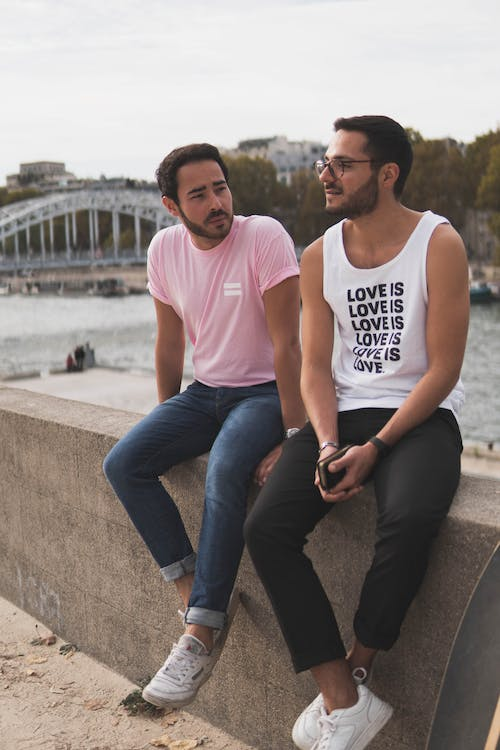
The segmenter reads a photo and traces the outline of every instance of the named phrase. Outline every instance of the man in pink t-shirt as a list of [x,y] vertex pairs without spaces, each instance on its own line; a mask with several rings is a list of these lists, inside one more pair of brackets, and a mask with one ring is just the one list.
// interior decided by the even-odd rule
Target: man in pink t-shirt
[[[148,285],[155,304],[157,323],[155,358],[159,405],[114,446],[104,462],[105,474],[167,580],[174,582],[184,605],[185,631],[164,664],[143,691],[144,699],[160,707],[178,707],[191,703],[201,685],[208,679],[223,644],[237,595],[231,596],[242,552],[247,496],[252,478],[263,485],[280,454],[282,441],[304,425],[305,416],[299,390],[300,356],[298,327],[299,311],[298,266],[291,239],[280,224],[270,217],[233,215],[227,168],[215,146],[195,144],[171,151],[156,171],[164,207],[181,222],[155,234],[148,252]],[[196,555],[175,503],[158,478],[172,466],[209,451],[202,524]],[[193,346],[194,382],[180,394],[186,333]]]

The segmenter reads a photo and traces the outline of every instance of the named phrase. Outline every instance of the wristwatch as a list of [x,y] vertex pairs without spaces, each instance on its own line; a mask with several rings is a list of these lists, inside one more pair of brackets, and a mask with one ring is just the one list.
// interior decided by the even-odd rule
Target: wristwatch
[[288,428],[285,432],[285,439],[289,439],[290,438],[294,435],[299,432],[301,428],[295,427],[290,427],[292,428]]
[[340,446],[339,442],[333,441],[325,441],[320,444],[318,454],[319,452],[320,455],[324,448],[328,447],[329,446],[333,447],[337,450],[339,450]]
[[374,437],[369,438],[368,442],[372,443],[375,447],[378,454],[378,458],[384,458],[390,453],[391,447],[381,439],[376,436],[372,436]]

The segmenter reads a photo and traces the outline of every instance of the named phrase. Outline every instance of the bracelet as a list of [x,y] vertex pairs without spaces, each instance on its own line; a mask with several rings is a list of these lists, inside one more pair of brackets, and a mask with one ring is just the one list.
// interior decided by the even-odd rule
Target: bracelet
[[320,444],[320,445],[318,453],[321,453],[324,448],[328,446],[334,447],[337,451],[340,447],[339,443],[332,441],[325,441]]
[[378,456],[380,458],[384,458],[390,453],[391,447],[381,439],[376,436],[373,436],[367,441],[373,444],[377,450]]
[[294,435],[299,432],[301,428],[296,427],[293,427],[286,429],[284,437],[285,441],[286,440],[290,438]]

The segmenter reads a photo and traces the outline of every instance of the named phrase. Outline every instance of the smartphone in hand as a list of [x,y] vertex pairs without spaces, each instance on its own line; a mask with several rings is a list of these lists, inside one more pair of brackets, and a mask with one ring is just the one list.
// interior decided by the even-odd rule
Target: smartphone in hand
[[318,474],[321,488],[326,492],[332,489],[345,476],[346,470],[342,469],[333,473],[328,470],[330,463],[343,457],[346,453],[354,445],[348,444],[332,454],[331,454],[324,458],[318,460],[317,465]]

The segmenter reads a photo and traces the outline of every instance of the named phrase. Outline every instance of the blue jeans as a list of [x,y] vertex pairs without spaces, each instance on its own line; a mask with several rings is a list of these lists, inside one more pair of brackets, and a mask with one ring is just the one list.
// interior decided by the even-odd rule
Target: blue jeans
[[[196,381],[183,392],[158,405],[115,445],[104,461],[104,473],[160,568],[165,580],[172,581],[194,571],[194,584],[185,617],[186,622],[221,628],[224,624],[226,611],[244,546],[243,531],[249,486],[258,463],[283,438],[283,424],[277,387],[275,381],[247,387],[229,388],[210,387]],[[159,479],[171,466],[210,451],[206,475],[204,508],[197,555],[194,551],[175,503]]]

